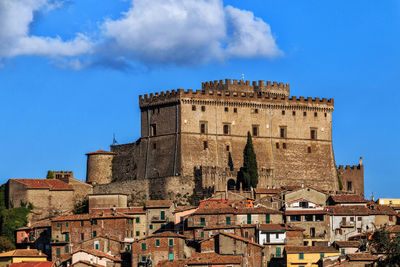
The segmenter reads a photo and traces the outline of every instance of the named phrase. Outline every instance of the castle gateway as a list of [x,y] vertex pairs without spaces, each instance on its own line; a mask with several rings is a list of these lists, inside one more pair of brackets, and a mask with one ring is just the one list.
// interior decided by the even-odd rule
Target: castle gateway
[[[181,89],[140,96],[139,101],[141,112],[141,137],[134,143],[111,146],[111,152],[88,154],[88,166],[100,166],[98,170],[91,170],[91,173],[99,173],[100,169],[105,171],[105,176],[92,177],[88,172],[87,182],[102,184],[118,181],[135,180],[167,179],[172,177],[183,180],[192,180],[203,188],[208,188],[215,192],[235,188],[237,172],[243,164],[243,150],[246,144],[248,131],[252,135],[259,171],[259,179],[258,188],[271,188],[306,185],[332,192],[339,191],[346,191],[360,194],[364,192],[362,162],[357,166],[336,167],[332,143],[332,113],[334,109],[333,99],[290,96],[289,84],[265,81],[252,82],[227,79],[223,81],[203,82],[201,90],[186,90]],[[233,168],[227,164],[231,155]]]

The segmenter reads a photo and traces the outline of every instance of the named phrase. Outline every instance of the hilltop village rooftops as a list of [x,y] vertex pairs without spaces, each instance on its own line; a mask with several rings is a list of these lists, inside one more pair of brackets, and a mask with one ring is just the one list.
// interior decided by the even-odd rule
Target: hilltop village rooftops
[[135,217],[121,213],[106,213],[104,214],[79,214],[71,215],[59,216],[52,219],[53,222],[58,221],[79,221],[83,220],[100,219],[109,219],[124,218],[128,218],[132,219]]
[[28,189],[40,189],[59,190],[73,190],[73,186],[63,182],[57,179],[9,179],[25,185],[26,185]]
[[226,255],[222,255],[212,252],[208,253],[193,253],[189,259],[188,258],[187,264],[191,265],[210,264],[241,264],[243,258],[242,256]]

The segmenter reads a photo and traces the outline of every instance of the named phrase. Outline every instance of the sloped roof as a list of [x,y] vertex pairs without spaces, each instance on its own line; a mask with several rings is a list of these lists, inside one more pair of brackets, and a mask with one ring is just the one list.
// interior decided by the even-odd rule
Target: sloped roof
[[208,253],[193,253],[187,262],[188,265],[192,265],[211,264],[241,264],[244,257],[240,256],[226,255],[220,255],[216,253],[212,252]]
[[42,228],[51,227],[51,220],[49,219],[45,219],[33,223],[29,226],[19,227],[21,228],[16,229],[16,231],[23,230],[38,228]]
[[264,246],[259,244],[255,242],[250,239],[234,234],[230,233],[220,232],[216,235],[224,235],[235,239],[240,240],[247,243],[258,246],[258,247],[262,247],[263,248]]
[[173,201],[171,200],[149,200],[145,202],[145,207],[148,208],[168,207],[169,208],[172,204],[173,206]]
[[285,215],[298,215],[315,214],[326,214],[329,212],[326,210],[322,210],[306,209],[300,210],[301,209],[297,210],[287,210],[285,211]]
[[188,260],[172,260],[174,261],[168,260],[163,260],[158,263],[157,267],[184,267]]
[[60,216],[56,217],[51,220],[54,221],[74,221],[81,220],[100,219],[112,219],[131,218],[135,218],[132,216],[120,213],[115,214],[115,215],[111,213],[107,213],[105,214],[79,214]]
[[98,250],[90,249],[79,249],[78,251],[74,252],[74,254],[79,252],[83,252],[89,254],[102,258],[106,258],[111,260],[114,261],[121,261],[121,258],[102,252]]
[[285,224],[260,224],[259,226],[259,230],[268,231],[304,231],[304,229],[299,227],[292,226]]
[[233,207],[230,205],[226,203],[220,202],[208,202],[210,203],[205,203],[202,207],[195,211],[193,214],[281,214],[281,212],[277,210],[267,208],[262,206],[254,207]]
[[100,154],[111,155],[115,155],[118,153],[103,150],[99,149],[101,150],[93,151],[95,152],[86,153],[86,155],[93,155]]
[[378,257],[369,253],[355,253],[353,254],[348,254],[346,255],[350,262],[351,261],[374,261],[378,259]]
[[40,189],[59,190],[73,190],[73,186],[63,182],[61,180],[55,179],[10,179],[12,180],[25,185],[28,187],[26,188],[35,189]]
[[366,203],[366,200],[362,196],[354,194],[340,194],[338,195],[331,195],[330,197],[334,202],[339,203]]
[[387,230],[391,233],[400,233],[400,225],[394,225],[390,226],[387,226]]
[[15,249],[17,250],[12,250],[7,252],[1,253],[0,254],[0,258],[5,257],[47,257],[47,255],[36,249]]
[[339,247],[345,248],[348,247],[354,247],[352,248],[356,247],[356,248],[360,247],[360,242],[356,241],[335,241],[334,243]]
[[255,194],[278,194],[282,192],[284,191],[280,189],[275,189],[259,188],[255,188],[254,191]]
[[339,251],[334,248],[335,247],[327,246],[286,246],[285,249],[287,253],[330,253],[334,253]]
[[54,263],[52,262],[45,261],[43,262],[31,262],[13,263],[9,266],[11,267],[49,267],[53,266]]
[[372,205],[369,205],[371,213],[371,214],[380,215],[390,215],[395,216],[398,214],[392,207],[384,205],[374,204],[370,204]]
[[80,260],[76,262],[71,265],[72,266],[74,266],[80,263],[87,264],[85,265],[96,267],[105,267],[102,265],[98,264],[89,262],[89,261],[84,260]]
[[327,206],[327,209],[334,215],[362,215],[366,216],[371,214],[371,211],[366,206],[358,205],[350,205],[346,206]]

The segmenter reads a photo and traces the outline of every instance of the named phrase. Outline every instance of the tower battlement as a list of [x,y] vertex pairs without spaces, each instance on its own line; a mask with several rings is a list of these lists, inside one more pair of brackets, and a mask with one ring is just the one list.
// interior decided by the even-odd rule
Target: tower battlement
[[202,85],[202,89],[204,90],[208,89],[209,90],[236,91],[239,92],[261,92],[272,95],[279,96],[290,96],[290,88],[289,84],[285,84],[281,82],[275,82],[261,80],[257,81],[249,81],[225,79],[226,80],[219,80],[203,82]]

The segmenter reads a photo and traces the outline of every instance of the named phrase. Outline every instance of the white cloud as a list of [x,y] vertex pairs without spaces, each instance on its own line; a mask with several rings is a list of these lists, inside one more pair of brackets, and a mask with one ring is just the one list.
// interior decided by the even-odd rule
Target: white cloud
[[232,58],[243,58],[264,57],[271,58],[282,55],[271,33],[270,26],[260,18],[255,17],[253,13],[230,6],[224,7],[222,0],[132,0],[129,10],[121,15],[121,18],[114,20],[110,19],[101,24],[99,38],[96,43],[84,35],[78,33],[74,39],[65,41],[61,37],[35,36],[30,31],[30,26],[34,20],[36,12],[48,12],[55,8],[59,8],[63,0],[0,0],[0,59],[13,57],[21,55],[31,55],[58,58],[63,65],[69,65],[76,69],[80,69],[92,65],[108,65],[113,68],[118,68],[127,64],[140,62],[145,65],[193,65],[205,63],[213,60],[222,61]]
[[88,38],[81,34],[77,34],[75,39],[68,41],[63,41],[60,37],[54,38],[31,35],[29,30],[30,26],[34,19],[34,13],[43,10],[50,10],[60,6],[60,2],[56,2],[48,0],[0,0],[0,58],[11,57],[22,55],[34,55],[50,57],[76,56],[82,54],[90,52],[92,44]]
[[139,60],[146,63],[171,64],[199,64],[213,59],[224,60],[233,57],[243,58],[260,57],[267,57],[272,58],[282,54],[272,37],[269,25],[259,18],[254,17],[253,13],[228,6],[224,8],[221,0],[133,0],[131,8],[118,20],[108,20],[103,24],[104,35],[111,40],[109,45],[113,46],[112,50],[133,60]]

